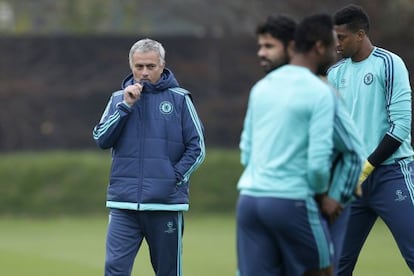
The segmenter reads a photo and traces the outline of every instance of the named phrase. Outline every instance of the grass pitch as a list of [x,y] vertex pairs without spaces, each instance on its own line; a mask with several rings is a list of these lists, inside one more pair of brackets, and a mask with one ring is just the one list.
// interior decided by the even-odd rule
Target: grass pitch
[[[0,221],[0,275],[29,276],[57,275],[64,276],[93,276],[103,275],[104,249],[107,218],[103,217],[44,219],[46,220],[2,217]],[[220,276],[235,275],[236,269],[234,215],[212,215],[194,214],[190,213],[186,214],[185,223],[183,257],[183,271],[185,276],[208,276],[215,275]],[[378,222],[371,233],[360,257],[354,276],[367,276],[412,275],[402,258],[389,231],[382,222]],[[145,242],[138,255],[134,268],[133,275],[154,275],[149,260],[147,248]]]

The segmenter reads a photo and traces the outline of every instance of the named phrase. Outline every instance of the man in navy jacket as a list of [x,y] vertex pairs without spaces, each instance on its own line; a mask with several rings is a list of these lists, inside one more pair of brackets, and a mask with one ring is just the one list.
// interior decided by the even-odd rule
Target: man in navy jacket
[[129,55],[129,61],[132,74],[123,81],[122,89],[113,93],[99,123],[93,130],[93,137],[99,147],[104,149],[112,148],[112,163],[106,205],[111,210],[107,236],[106,247],[105,275],[130,275],[136,255],[144,237],[149,245],[151,261],[156,275],[182,275],[181,255],[183,228],[183,212],[189,209],[189,177],[205,158],[205,150],[203,128],[188,91],[180,88],[172,72],[165,67],[165,50],[159,42],[149,39],[141,39],[132,46]]

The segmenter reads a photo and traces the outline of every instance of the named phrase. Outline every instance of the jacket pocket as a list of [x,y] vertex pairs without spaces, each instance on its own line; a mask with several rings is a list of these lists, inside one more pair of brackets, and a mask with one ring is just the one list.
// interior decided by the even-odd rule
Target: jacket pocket
[[173,167],[169,159],[147,159],[144,168],[144,174],[142,186],[142,196],[143,202],[149,202],[166,203],[173,202],[176,196],[177,192],[177,182],[175,172]]

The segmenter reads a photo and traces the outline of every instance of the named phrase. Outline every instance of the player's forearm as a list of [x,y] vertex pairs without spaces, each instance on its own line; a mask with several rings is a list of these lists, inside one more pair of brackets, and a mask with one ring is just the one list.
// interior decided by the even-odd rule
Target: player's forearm
[[375,167],[379,166],[379,165],[387,159],[398,149],[401,144],[401,142],[391,136],[387,134],[386,134],[380,143],[371,155],[367,158],[370,163]]

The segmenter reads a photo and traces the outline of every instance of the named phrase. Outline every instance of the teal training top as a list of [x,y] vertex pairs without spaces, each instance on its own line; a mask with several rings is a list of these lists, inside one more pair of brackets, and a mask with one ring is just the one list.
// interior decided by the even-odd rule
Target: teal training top
[[401,58],[392,52],[377,47],[376,46],[368,58],[359,62],[354,62],[349,58],[341,60],[328,71],[328,79],[344,98],[348,110],[363,140],[364,151],[366,152],[365,159],[375,150],[386,134],[401,142],[401,146],[386,160],[381,164],[390,164],[401,158],[411,157],[414,153],[411,144],[411,90],[408,73],[405,65]]
[[334,98],[329,86],[307,68],[293,65],[285,65],[267,75],[254,86],[250,94],[249,101],[240,143],[241,155],[241,161],[245,169],[238,183],[238,188],[241,194],[295,199],[305,199],[317,193],[322,193],[327,191],[329,183],[331,158],[333,145]]
[[333,138],[334,146],[333,163],[331,183],[327,194],[332,198],[344,205],[350,202],[354,197],[354,193],[362,168],[365,155],[362,144],[362,140],[358,132],[352,119],[346,109],[345,103],[342,98],[334,89],[333,92],[337,95],[334,121],[334,131]]

